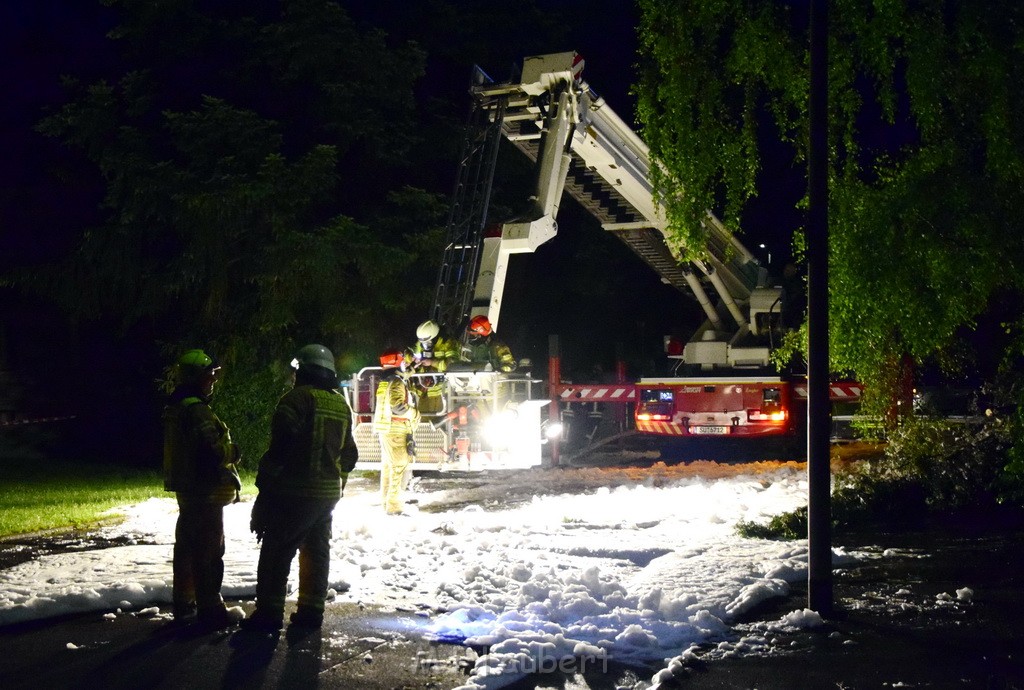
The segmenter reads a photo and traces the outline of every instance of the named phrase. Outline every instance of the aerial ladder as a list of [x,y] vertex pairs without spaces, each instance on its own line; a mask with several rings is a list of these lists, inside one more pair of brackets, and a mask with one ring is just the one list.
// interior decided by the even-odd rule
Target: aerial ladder
[[[485,314],[496,329],[499,321],[508,262],[513,254],[530,252],[557,235],[557,215],[563,190],[567,192],[601,223],[601,227],[624,242],[667,283],[697,300],[707,319],[682,360],[700,370],[738,366],[767,366],[770,346],[753,347],[748,336],[764,335],[778,319],[780,288],[767,284],[767,271],[758,261],[713,214],[708,213],[703,226],[708,241],[704,258],[682,264],[665,241],[667,222],[650,179],[651,161],[647,146],[582,78],[584,60],[575,52],[524,58],[520,79],[497,84],[478,68],[471,92],[473,108],[448,227],[448,240],[437,284],[433,313],[442,324],[454,328],[476,314]],[[535,186],[527,216],[489,227],[486,202],[495,170],[497,131],[535,163]]]
[[[485,231],[498,152],[502,136],[502,129],[507,98],[499,96],[488,99],[486,105],[475,100],[466,128],[466,137],[463,145],[446,226],[446,242],[437,280],[430,319],[451,329],[468,321],[469,310],[474,294],[474,286],[480,281],[478,277],[481,253],[485,242]],[[475,66],[473,82],[479,84],[490,78]]]
[[[782,333],[783,291],[751,251],[709,210],[703,220],[704,246],[682,258],[669,248],[667,219],[651,180],[652,162],[647,145],[583,79],[584,60],[578,53],[568,52],[524,58],[519,78],[497,84],[478,68],[470,91],[473,103],[466,151],[479,151],[488,164],[477,163],[467,154],[462,161],[449,230],[449,240],[438,281],[434,311],[441,323],[458,332],[471,316],[484,313],[496,328],[500,318],[506,272],[512,255],[531,252],[557,235],[557,215],[562,194],[567,191],[606,230],[622,241],[670,285],[696,301],[706,318],[678,352],[667,353],[675,365],[671,376],[628,383],[620,372],[618,385],[562,384],[556,359],[550,372],[549,392],[553,403],[628,403],[636,406],[637,430],[660,435],[723,434],[758,435],[792,432],[792,406],[805,398],[805,387],[778,374],[770,357]],[[527,215],[499,224],[489,223],[487,203],[471,204],[461,198],[481,199],[488,195],[495,172],[495,149],[473,146],[479,140],[494,146],[497,132],[535,163],[534,187]],[[834,399],[857,399],[860,393],[858,385],[834,386]],[[455,222],[471,209],[472,223]],[[471,248],[472,262],[456,257]]]

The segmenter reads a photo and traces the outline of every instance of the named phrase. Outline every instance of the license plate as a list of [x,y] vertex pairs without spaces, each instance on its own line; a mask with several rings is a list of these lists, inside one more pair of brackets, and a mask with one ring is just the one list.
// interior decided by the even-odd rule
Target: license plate
[[724,426],[695,426],[691,428],[691,433],[695,434],[712,435],[724,435],[728,434],[728,427]]

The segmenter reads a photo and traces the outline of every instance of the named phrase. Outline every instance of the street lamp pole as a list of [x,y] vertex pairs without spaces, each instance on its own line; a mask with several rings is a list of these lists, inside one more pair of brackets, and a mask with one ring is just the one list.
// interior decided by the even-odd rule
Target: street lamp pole
[[833,608],[831,545],[830,402],[829,387],[828,272],[828,242],[827,65],[827,0],[810,0],[810,77],[809,112],[810,125],[808,177],[809,181],[809,204],[807,245],[808,265],[808,543],[808,607],[822,615],[829,615]]

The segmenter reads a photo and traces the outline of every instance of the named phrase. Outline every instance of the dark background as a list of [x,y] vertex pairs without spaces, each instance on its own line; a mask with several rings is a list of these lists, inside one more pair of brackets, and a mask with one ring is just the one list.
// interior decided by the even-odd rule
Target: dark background
[[[0,270],[58,260],[73,248],[81,229],[97,222],[103,190],[89,164],[78,154],[32,130],[48,110],[62,104],[61,75],[72,74],[88,84],[112,72],[116,64],[113,43],[103,36],[116,24],[112,11],[91,0],[9,0],[0,7],[0,81],[6,89],[0,114]],[[564,379],[588,380],[609,375],[619,353],[628,361],[630,376],[666,373],[661,346],[664,335],[687,336],[698,324],[700,312],[694,300],[662,284],[654,273],[567,196],[559,209],[559,236],[533,253],[512,259],[501,315],[500,334],[518,358],[529,357],[542,375],[546,370],[549,334],[561,336]],[[584,78],[626,122],[634,121],[635,102],[629,91],[635,79],[637,12],[630,1],[536,0],[537,27],[521,21],[521,3],[429,2],[351,0],[341,3],[355,20],[380,27],[396,40],[416,40],[428,54],[427,71],[416,97],[447,103],[460,115],[469,109],[467,90],[474,61],[498,81],[505,80],[525,55],[576,50],[586,58]],[[101,320],[72,328],[52,306],[10,289],[0,287],[0,370],[17,373],[21,409],[40,414],[105,410],[108,430],[150,425],[157,410],[154,383],[164,365],[144,336],[112,336],[114,325]],[[784,167],[788,151],[769,147],[765,191],[750,207],[741,238],[763,260],[770,254],[775,274],[789,257],[789,237],[799,220],[791,210],[801,191],[801,175]],[[422,171],[407,183],[448,194],[455,178],[455,160]],[[508,145],[499,158],[496,186],[522,179],[525,159]],[[432,275],[437,265],[422,267]]]

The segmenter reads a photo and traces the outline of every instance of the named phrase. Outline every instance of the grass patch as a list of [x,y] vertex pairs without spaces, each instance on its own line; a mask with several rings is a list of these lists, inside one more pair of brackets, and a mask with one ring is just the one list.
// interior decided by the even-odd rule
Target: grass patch
[[[59,461],[36,457],[0,458],[0,539],[21,535],[57,531],[86,530],[117,521],[121,515],[107,512],[114,508],[146,501],[150,498],[174,498],[174,493],[163,491],[163,479],[160,471],[97,463]],[[254,470],[242,469],[241,474],[243,500],[254,498],[257,493]],[[359,470],[350,476],[377,479],[379,471]]]
[[807,509],[803,507],[794,511],[775,516],[766,524],[744,521],[737,522],[736,531],[741,537],[756,539],[769,539],[792,540],[807,537]]
[[117,517],[106,512],[117,506],[145,501],[150,497],[171,495],[163,491],[162,478],[158,472],[103,465],[34,459],[29,462],[22,460],[0,460],[0,508],[0,538],[45,531],[93,528]]
[[[145,470],[106,464],[55,461],[41,458],[23,459],[0,458],[0,539],[20,535],[53,531],[91,529],[117,520],[119,515],[107,511],[117,507],[142,502],[154,497],[174,498],[174,493],[164,492],[162,474],[155,470]],[[242,474],[243,496],[255,496],[253,472]]]

